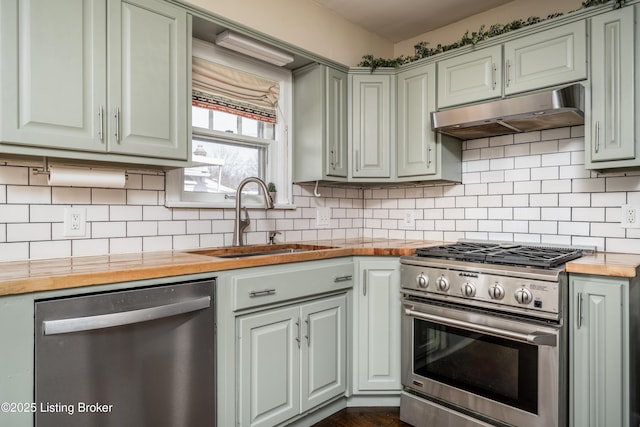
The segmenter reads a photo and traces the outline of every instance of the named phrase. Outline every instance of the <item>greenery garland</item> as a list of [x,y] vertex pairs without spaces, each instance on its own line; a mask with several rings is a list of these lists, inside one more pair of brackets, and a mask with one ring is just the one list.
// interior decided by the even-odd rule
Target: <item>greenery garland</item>
[[[402,55],[396,58],[391,59],[377,58],[372,55],[364,55],[358,66],[371,68],[371,71],[381,67],[396,67],[467,45],[476,45],[478,42],[522,28],[548,20],[563,15],[562,13],[554,13],[545,18],[535,17],[530,17],[526,20],[518,19],[504,25],[500,24],[493,24],[487,30],[483,24],[478,30],[469,34],[469,30],[465,32],[460,40],[454,43],[447,45],[438,44],[435,48],[428,47],[429,42],[420,42],[414,46],[415,55],[409,56]],[[588,0],[583,1],[581,9],[605,4],[614,1],[613,9],[621,8],[626,2],[626,0]]]

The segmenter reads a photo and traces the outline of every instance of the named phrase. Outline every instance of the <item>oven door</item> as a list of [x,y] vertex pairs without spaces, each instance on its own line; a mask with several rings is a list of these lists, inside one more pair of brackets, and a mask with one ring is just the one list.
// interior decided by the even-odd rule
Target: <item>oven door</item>
[[[537,426],[556,426],[565,424],[566,388],[565,374],[566,358],[563,329],[546,325],[497,316],[484,312],[426,303],[404,300],[404,312],[402,322],[402,373],[404,387],[435,403],[439,407],[449,408],[452,414],[466,414],[493,424],[516,425],[520,427]],[[433,426],[450,424],[438,421]]]

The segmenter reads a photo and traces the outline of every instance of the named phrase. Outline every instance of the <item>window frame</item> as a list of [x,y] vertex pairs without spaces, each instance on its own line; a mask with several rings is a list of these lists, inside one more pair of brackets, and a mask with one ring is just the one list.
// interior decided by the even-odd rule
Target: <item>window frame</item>
[[[280,94],[278,110],[278,122],[275,127],[275,140],[269,140],[251,137],[251,144],[265,146],[265,182],[274,182],[277,188],[276,209],[295,209],[292,200],[292,145],[290,128],[292,115],[292,75],[290,70],[272,65],[219,47],[214,44],[193,38],[192,43],[192,55],[220,64],[280,82]],[[184,191],[184,168],[171,170],[166,173],[166,183],[165,206],[170,207],[218,208],[235,208],[235,196],[229,197],[219,193],[201,193]],[[245,136],[195,127],[191,127],[191,142],[200,135],[204,138],[217,139],[224,141],[242,143],[247,141]],[[243,206],[250,208],[264,208],[264,202],[261,195],[257,196],[243,194]],[[187,120],[191,123],[191,103]]]

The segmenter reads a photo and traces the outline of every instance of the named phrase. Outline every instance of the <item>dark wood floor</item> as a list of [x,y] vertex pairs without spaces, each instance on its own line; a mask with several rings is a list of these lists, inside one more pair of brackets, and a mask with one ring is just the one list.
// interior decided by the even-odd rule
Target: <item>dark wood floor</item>
[[353,407],[344,409],[314,425],[313,427],[411,427],[399,420],[399,408],[395,407],[384,408],[376,407],[371,408],[367,407]]

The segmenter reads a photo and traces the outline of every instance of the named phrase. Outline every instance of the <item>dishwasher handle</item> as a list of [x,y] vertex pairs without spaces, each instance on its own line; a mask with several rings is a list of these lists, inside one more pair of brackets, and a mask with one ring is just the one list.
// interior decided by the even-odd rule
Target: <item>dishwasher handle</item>
[[211,296],[205,296],[200,298],[169,304],[142,309],[122,312],[90,316],[64,319],[43,321],[43,335],[51,335],[78,332],[101,329],[138,323],[164,318],[171,317],[208,308],[211,306]]

